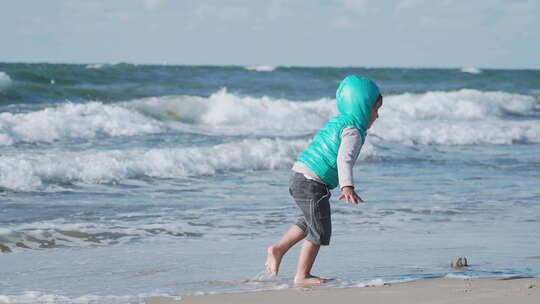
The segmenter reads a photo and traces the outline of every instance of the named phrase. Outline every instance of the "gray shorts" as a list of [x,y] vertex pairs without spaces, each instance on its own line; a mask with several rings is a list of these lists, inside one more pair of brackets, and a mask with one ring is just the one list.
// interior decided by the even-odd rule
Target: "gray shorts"
[[318,182],[306,178],[303,174],[295,172],[290,180],[289,187],[289,192],[302,212],[302,214],[298,219],[296,225],[302,229],[306,234],[306,239],[315,244],[322,245],[329,245],[331,234],[331,215],[329,199],[331,195],[328,186]]

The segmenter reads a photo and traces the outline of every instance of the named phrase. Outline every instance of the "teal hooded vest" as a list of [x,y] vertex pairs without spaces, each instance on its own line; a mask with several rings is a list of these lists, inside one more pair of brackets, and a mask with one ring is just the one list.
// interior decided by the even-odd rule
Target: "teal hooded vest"
[[362,142],[364,142],[372,110],[380,94],[379,88],[372,80],[358,75],[348,75],[340,84],[336,92],[336,101],[339,114],[330,119],[326,124],[314,137],[312,141],[306,150],[298,156],[296,160],[305,164],[333,189],[338,186],[339,182],[337,168],[337,157],[339,148],[341,141],[341,133],[344,128],[348,126],[353,126],[357,128],[362,136]]

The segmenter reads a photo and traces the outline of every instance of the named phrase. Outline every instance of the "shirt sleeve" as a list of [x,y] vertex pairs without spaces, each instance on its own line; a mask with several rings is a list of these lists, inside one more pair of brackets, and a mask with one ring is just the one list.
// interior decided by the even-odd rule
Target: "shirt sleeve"
[[353,175],[353,167],[360,151],[362,146],[362,136],[358,130],[353,126],[348,126],[342,130],[341,137],[341,143],[338,151],[337,162],[338,175],[340,187],[340,189],[346,186],[354,186]]

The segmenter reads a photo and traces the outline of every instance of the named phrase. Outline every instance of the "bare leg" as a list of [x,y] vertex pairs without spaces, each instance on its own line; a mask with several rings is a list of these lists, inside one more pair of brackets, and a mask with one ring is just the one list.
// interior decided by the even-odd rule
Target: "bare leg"
[[320,245],[315,244],[307,240],[303,244],[300,254],[297,267],[297,272],[294,280],[295,284],[302,285],[306,285],[321,284],[326,282],[327,280],[311,275],[311,270],[317,255],[320,248]]
[[280,241],[276,244],[268,247],[267,252],[267,256],[266,267],[268,271],[274,275],[277,275],[279,271],[279,267],[282,258],[285,253],[293,246],[305,237],[306,235],[302,229],[296,225],[293,225],[283,236]]

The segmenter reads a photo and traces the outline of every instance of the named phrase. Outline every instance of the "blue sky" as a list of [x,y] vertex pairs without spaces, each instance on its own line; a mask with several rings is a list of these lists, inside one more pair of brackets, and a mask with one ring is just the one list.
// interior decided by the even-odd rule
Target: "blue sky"
[[3,1],[0,13],[0,62],[152,63],[240,65],[266,64],[273,65],[327,66],[444,67],[465,67],[540,68],[540,0],[297,0],[58,0],[19,0],[15,1]]

